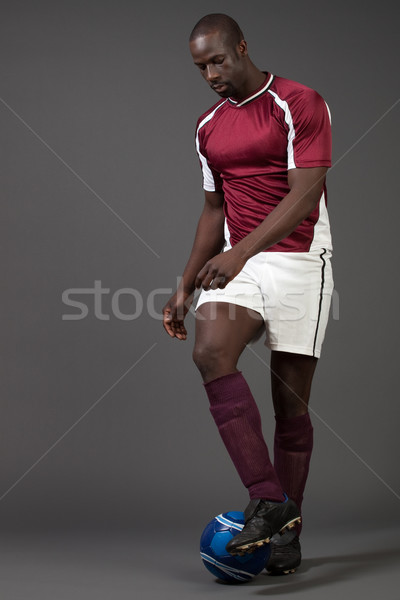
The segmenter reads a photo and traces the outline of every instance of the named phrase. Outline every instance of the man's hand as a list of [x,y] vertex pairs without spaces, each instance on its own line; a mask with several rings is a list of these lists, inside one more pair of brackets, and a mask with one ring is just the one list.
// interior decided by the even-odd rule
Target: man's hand
[[197,276],[195,282],[195,287],[198,288],[202,287],[205,290],[218,288],[223,289],[242,269],[246,262],[239,254],[235,246],[234,248],[217,255],[208,261],[200,271]]
[[193,299],[193,295],[184,291],[178,290],[170,299],[164,307],[163,310],[163,325],[165,330],[171,337],[175,337],[180,340],[186,340],[187,336],[187,331],[184,325],[184,319],[191,305]]

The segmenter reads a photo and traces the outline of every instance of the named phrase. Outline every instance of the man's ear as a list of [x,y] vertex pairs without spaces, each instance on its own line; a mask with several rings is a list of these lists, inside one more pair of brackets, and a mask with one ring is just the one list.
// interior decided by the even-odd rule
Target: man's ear
[[247,43],[245,40],[241,40],[241,41],[238,45],[238,50],[241,55],[246,56],[247,56],[248,53],[247,48]]

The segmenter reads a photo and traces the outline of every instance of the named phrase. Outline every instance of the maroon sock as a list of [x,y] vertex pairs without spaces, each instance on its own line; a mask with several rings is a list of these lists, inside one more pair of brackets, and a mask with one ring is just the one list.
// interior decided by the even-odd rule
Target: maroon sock
[[236,372],[216,379],[204,385],[210,402],[210,410],[223,441],[243,483],[248,490],[251,498],[262,498],[281,503],[285,498],[279,480],[272,465],[262,431],[261,418],[258,408],[246,381],[240,372]]
[[[306,484],[313,445],[313,429],[310,417],[308,413],[290,418],[275,417],[276,421],[275,437],[274,442],[274,464],[275,470],[279,478],[283,489],[291,499],[295,501],[300,510],[302,505],[304,489]],[[297,531],[299,535],[302,527],[298,526]]]

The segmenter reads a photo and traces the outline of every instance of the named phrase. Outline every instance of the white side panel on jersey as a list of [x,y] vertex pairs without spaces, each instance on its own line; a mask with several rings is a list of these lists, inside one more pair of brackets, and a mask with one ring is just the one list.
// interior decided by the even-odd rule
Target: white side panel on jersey
[[327,210],[324,191],[320,197],[319,208],[319,218],[314,227],[314,233],[313,240],[310,247],[310,251],[321,248],[332,249],[332,245],[328,212]]
[[223,250],[225,251],[228,250],[232,248],[230,238],[230,233],[227,222],[226,218],[225,217],[224,228],[224,234],[225,242]]
[[288,170],[291,169],[296,168],[296,165],[294,161],[293,140],[295,137],[295,133],[292,116],[287,102],[281,99],[276,93],[271,90],[267,90],[274,98],[277,105],[284,111],[285,117],[285,121],[289,128],[288,137],[288,144],[287,148],[288,160]]
[[211,170],[208,165],[207,160],[204,156],[200,151],[199,136],[199,130],[210,120],[211,120],[215,113],[219,108],[225,104],[226,100],[224,100],[221,104],[217,106],[214,110],[201,121],[198,127],[196,134],[196,149],[201,163],[203,178],[203,186],[204,190],[209,191],[215,191],[215,183],[213,175]]

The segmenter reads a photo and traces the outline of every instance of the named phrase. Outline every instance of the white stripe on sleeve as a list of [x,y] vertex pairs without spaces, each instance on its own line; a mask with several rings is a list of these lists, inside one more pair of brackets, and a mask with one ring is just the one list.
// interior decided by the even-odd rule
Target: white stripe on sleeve
[[287,102],[278,97],[276,93],[270,90],[267,91],[274,97],[275,101],[278,105],[284,112],[285,116],[285,121],[289,128],[288,135],[287,156],[288,154],[288,170],[291,169],[296,168],[296,165],[294,161],[293,140],[295,137],[295,133],[292,116]]
[[200,151],[199,136],[199,131],[207,122],[211,120],[215,113],[219,108],[225,104],[226,100],[225,100],[220,104],[200,122],[196,132],[196,149],[201,163],[203,178],[203,188],[207,191],[215,191],[215,183],[213,175],[206,158]]

